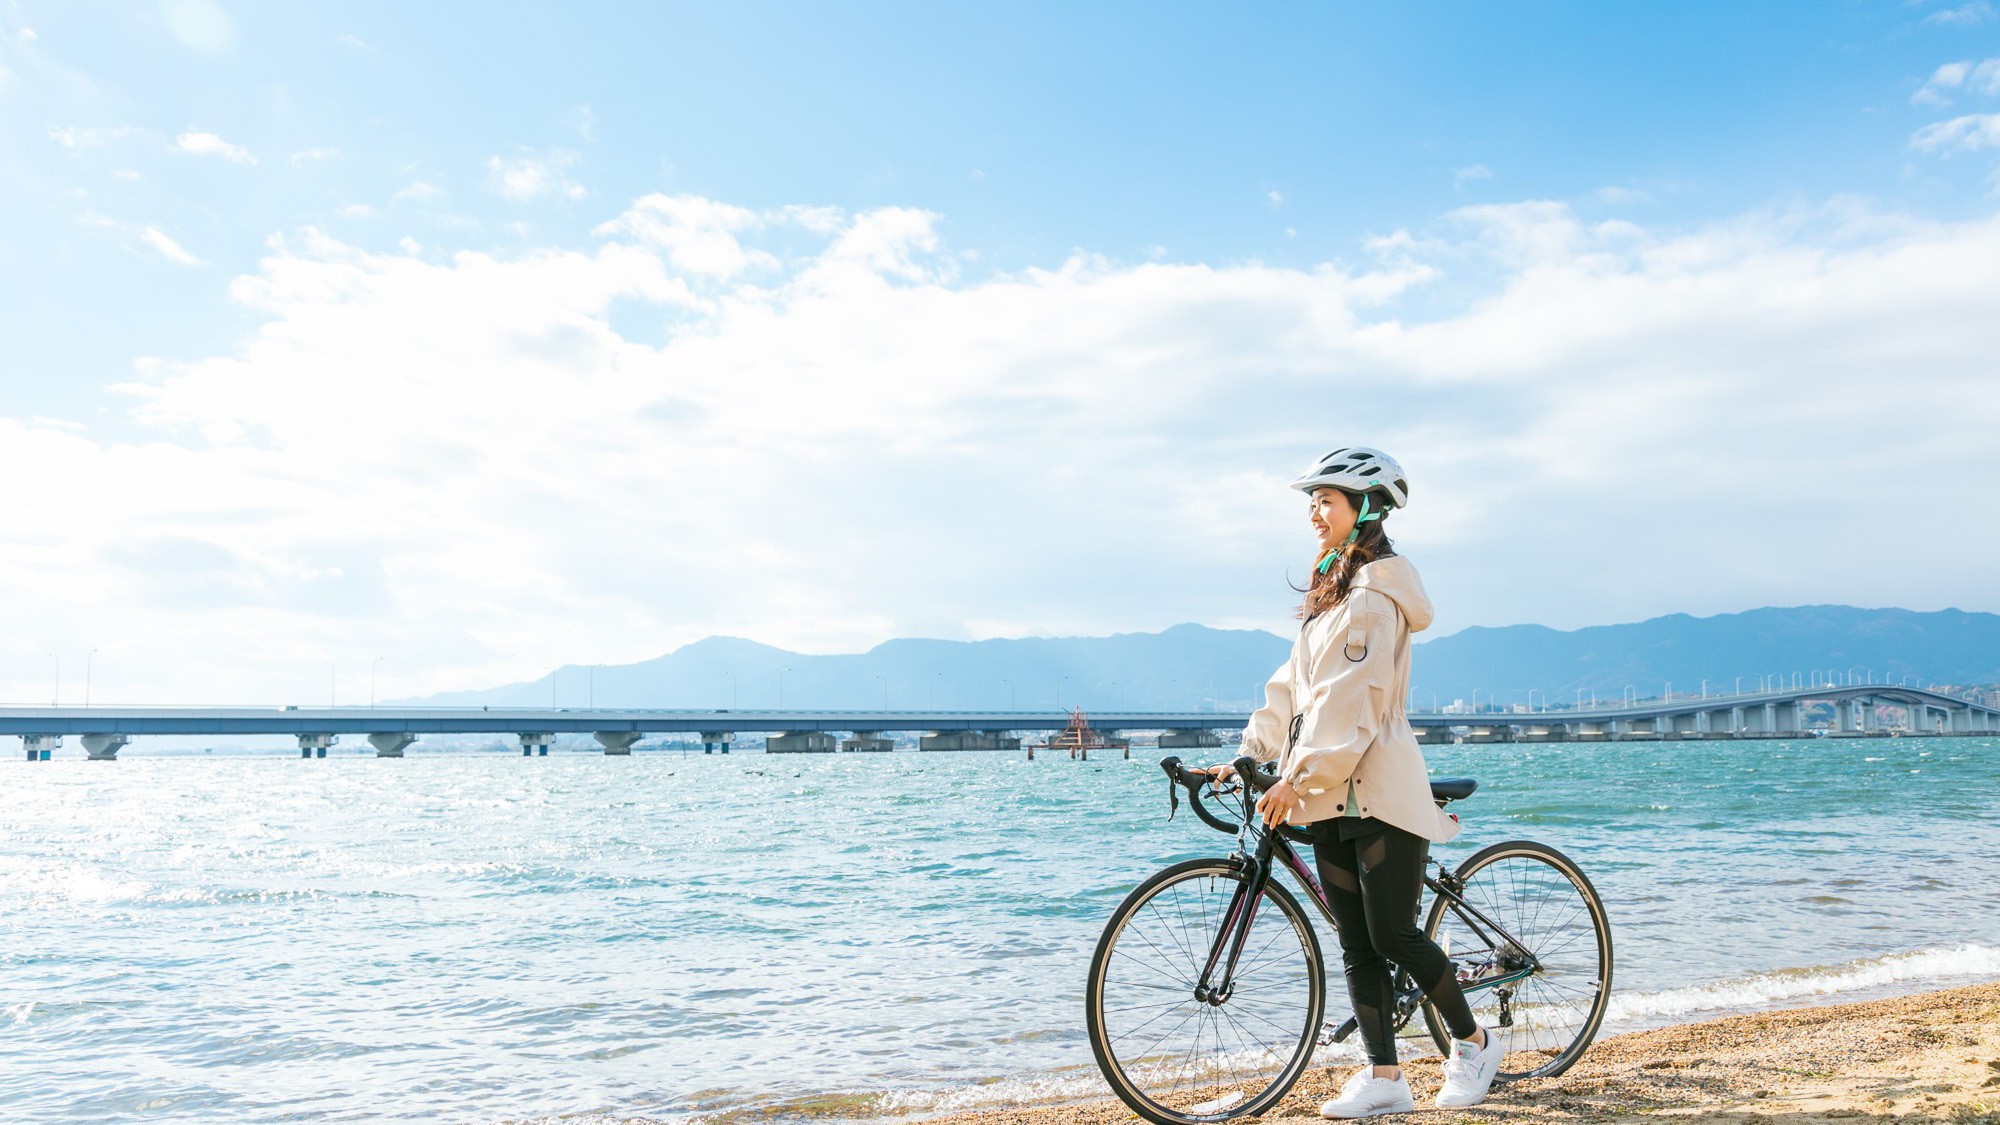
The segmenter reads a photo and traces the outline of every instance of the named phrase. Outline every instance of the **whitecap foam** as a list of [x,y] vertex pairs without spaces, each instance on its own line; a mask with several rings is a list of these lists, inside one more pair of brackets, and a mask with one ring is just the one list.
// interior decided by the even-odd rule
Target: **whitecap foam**
[[1764,1009],[1783,1002],[1856,993],[1889,991],[1899,984],[2000,977],[2000,948],[1968,944],[1950,948],[1931,949],[1854,961],[1839,965],[1781,970],[1657,992],[1614,993],[1606,1015],[1607,1023],[1653,1025],[1690,1014],[1738,1012]]

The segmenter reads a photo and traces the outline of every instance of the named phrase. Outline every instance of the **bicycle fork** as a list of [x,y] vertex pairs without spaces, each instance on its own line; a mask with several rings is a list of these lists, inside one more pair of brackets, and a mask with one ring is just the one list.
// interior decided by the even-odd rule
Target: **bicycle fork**
[[1218,930],[1195,988],[1194,997],[1200,1002],[1219,1007],[1229,999],[1233,991],[1235,971],[1270,876],[1271,861],[1267,845],[1259,848],[1257,856],[1240,856],[1240,862],[1247,874],[1238,884],[1224,925]]

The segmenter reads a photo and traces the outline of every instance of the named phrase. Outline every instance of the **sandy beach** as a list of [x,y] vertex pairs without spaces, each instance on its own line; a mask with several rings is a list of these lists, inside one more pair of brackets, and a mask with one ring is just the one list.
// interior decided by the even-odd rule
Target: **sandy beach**
[[[1408,1068],[1420,1111],[1394,1119],[1420,1125],[1475,1121],[1527,1121],[1740,1123],[1753,1121],[1791,1125],[1879,1120],[1938,1121],[2000,1125],[2000,982],[1891,999],[1739,1016],[1602,1038],[1565,1076],[1504,1086],[1483,1106],[1468,1110],[1424,1109],[1438,1084],[1438,1059],[1415,1060]],[[935,1120],[953,1125],[1092,1125],[1139,1120],[1114,1101],[1067,1107],[965,1114]],[[1317,1105],[1332,1094],[1347,1072],[1315,1069],[1267,1119],[1317,1119]]]

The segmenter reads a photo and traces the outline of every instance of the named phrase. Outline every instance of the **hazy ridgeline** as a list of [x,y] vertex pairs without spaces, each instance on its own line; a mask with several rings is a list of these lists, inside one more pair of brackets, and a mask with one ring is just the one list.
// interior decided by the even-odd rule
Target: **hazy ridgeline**
[[[807,655],[732,637],[709,638],[649,661],[626,665],[568,666],[532,682],[407,700],[445,705],[771,708],[784,706],[849,709],[1043,709],[1078,705],[1093,709],[1244,709],[1260,702],[1262,682],[1283,659],[1291,641],[1270,633],[1183,624],[1163,631],[1098,637],[1009,639],[972,642],[919,639],[890,640],[862,654]],[[1565,703],[1580,691],[1620,699],[1629,684],[1642,697],[1659,695],[1670,681],[1677,693],[1734,691],[1737,676],[1752,690],[1759,675],[1874,673],[1877,682],[2000,684],[2000,614],[1814,606],[1763,609],[1703,618],[1677,614],[1635,623],[1561,631],[1535,625],[1476,627],[1417,643],[1413,660],[1412,707],[1469,698],[1506,703]]]

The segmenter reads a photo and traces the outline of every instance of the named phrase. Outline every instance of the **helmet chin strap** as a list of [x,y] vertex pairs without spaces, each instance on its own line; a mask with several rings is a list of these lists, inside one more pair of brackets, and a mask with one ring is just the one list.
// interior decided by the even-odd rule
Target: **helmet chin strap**
[[1354,526],[1344,541],[1337,547],[1325,551],[1316,563],[1315,570],[1322,575],[1328,573],[1336,561],[1345,555],[1349,549],[1358,539],[1362,524],[1381,520],[1386,512],[1371,512],[1371,505],[1369,495],[1364,493]]

